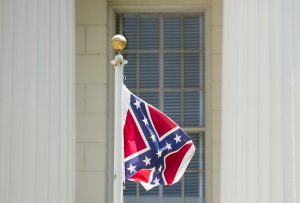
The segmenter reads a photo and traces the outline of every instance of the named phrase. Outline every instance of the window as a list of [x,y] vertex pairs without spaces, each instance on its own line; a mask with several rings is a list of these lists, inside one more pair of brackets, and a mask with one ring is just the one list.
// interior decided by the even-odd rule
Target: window
[[205,177],[204,152],[205,127],[204,114],[204,50],[203,37],[204,19],[203,15],[188,15],[180,14],[176,15],[158,14],[119,14],[116,21],[117,31],[122,34],[127,38],[128,44],[123,53],[124,57],[129,62],[125,67],[124,71],[127,78],[125,82],[129,89],[149,103],[155,106],[167,114],[191,136],[196,146],[196,152],[184,176],[181,181],[172,186],[164,186],[157,187],[147,192],[139,185],[133,182],[126,182],[126,189],[124,192],[124,197],[125,203],[163,203],[205,203],[204,186]]

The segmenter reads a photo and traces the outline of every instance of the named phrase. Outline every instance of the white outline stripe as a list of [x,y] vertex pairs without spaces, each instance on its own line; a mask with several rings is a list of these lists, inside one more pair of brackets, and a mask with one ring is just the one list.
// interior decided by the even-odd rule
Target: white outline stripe
[[172,152],[168,154],[164,157],[164,166],[165,166],[163,171],[162,172],[162,177],[164,181],[165,185],[169,185],[168,184],[165,179],[164,173],[167,165],[166,164],[166,158],[171,155],[178,152],[181,149],[186,145],[188,144],[192,144],[191,148],[189,149],[183,158],[179,167],[174,178],[173,183],[172,181],[171,185],[179,181],[182,176],[184,173],[187,167],[195,152],[195,147],[192,141],[193,140],[189,140],[177,150]]
[[[155,171],[155,167],[154,167],[149,170],[151,170],[149,178],[148,183],[143,182],[139,182],[144,187],[146,191],[148,191],[157,185],[151,184],[153,177],[153,175]],[[136,181],[133,179],[127,179],[134,182],[138,182]],[[146,169],[144,170],[148,170],[150,169]]]
[[148,116],[148,117],[153,128],[155,132],[157,138],[158,137],[159,138],[158,134],[152,120],[151,115],[149,111],[149,107],[148,109],[149,104],[145,103],[147,105],[145,105]]
[[178,126],[176,126],[176,127],[167,132],[162,136],[159,138],[160,141],[164,139],[164,138],[168,136],[172,133],[181,128]]
[[135,123],[144,142],[146,146],[146,148],[139,151],[123,159],[126,161],[124,162],[128,161],[128,160],[133,158],[151,149],[149,143],[148,143],[142,130],[139,123],[138,122],[136,117],[131,108],[130,108],[127,110],[131,112],[129,113],[131,113]]
[[174,132],[179,129],[181,128],[174,122],[174,121],[164,114],[158,110],[161,113],[168,118],[174,123],[175,123],[176,127],[175,127],[167,132],[163,135],[160,138],[159,135],[156,130],[156,128],[152,120],[152,119],[148,106],[152,106],[150,107],[157,109],[151,105],[146,103],[147,104],[146,106],[146,110],[150,121],[157,136],[159,141],[161,141],[165,138],[170,134]]
[[196,150],[195,146],[193,144],[190,149],[186,152],[186,154],[182,160],[180,165],[178,169],[172,184],[174,184],[179,181],[184,174],[186,169],[188,166],[188,165],[192,158]]

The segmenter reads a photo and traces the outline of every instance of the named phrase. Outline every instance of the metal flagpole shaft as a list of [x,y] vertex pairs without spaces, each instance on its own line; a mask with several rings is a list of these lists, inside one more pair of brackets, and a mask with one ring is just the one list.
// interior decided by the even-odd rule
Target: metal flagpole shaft
[[119,52],[115,57],[110,63],[114,65],[115,73],[115,94],[114,117],[114,173],[114,188],[113,203],[123,203],[123,181],[124,172],[123,167],[124,169],[123,154],[123,119],[122,115],[123,103],[123,72],[124,66],[127,62],[120,53],[120,51],[124,49],[126,45],[126,38],[121,35],[115,35],[112,39],[112,47]]

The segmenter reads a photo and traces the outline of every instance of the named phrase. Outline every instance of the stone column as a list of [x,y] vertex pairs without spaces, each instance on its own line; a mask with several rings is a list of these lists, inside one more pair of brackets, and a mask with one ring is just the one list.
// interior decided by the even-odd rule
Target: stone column
[[0,203],[75,203],[74,193],[75,178],[75,157],[74,153],[75,145],[75,109],[74,88],[75,84],[74,57],[74,13],[72,0],[1,0],[0,5]]
[[258,0],[249,0],[245,1],[235,0],[224,0],[223,72],[222,79],[223,83],[222,100],[222,142],[221,193],[221,203],[295,203],[300,201],[300,72],[300,2],[296,0],[276,0],[272,1]]

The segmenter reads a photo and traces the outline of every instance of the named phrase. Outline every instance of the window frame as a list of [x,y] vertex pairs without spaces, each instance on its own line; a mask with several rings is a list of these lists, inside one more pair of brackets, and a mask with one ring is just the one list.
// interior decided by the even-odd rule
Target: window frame
[[[202,5],[200,4],[196,6],[176,5],[170,8],[170,6],[163,8],[164,7],[142,6],[110,6],[108,16],[108,36],[113,36],[115,33],[115,26],[116,18],[119,13],[134,14],[138,13],[145,14],[156,14],[160,13],[167,14],[195,14],[204,16],[204,85],[205,99],[204,112],[205,128],[184,128],[189,133],[198,133],[205,132],[205,186],[205,197],[206,203],[212,203],[212,177],[211,179],[212,171],[212,158],[211,147],[212,143],[211,138],[211,116],[212,112],[211,105],[211,96],[212,92],[211,83],[211,34],[210,5]],[[113,113],[108,113],[108,117],[107,121],[109,126],[107,143],[109,147],[108,148],[107,164],[108,168],[107,173],[107,180],[108,186],[106,189],[107,198],[108,202],[112,202],[113,198],[113,162],[109,161],[113,159],[113,125],[114,117]],[[108,87],[108,112],[114,112],[114,93],[113,95],[114,87],[114,74],[113,69],[108,62],[108,80],[109,78]],[[115,54],[114,50],[111,49],[108,43],[109,50],[108,53],[108,61],[114,58]]]

